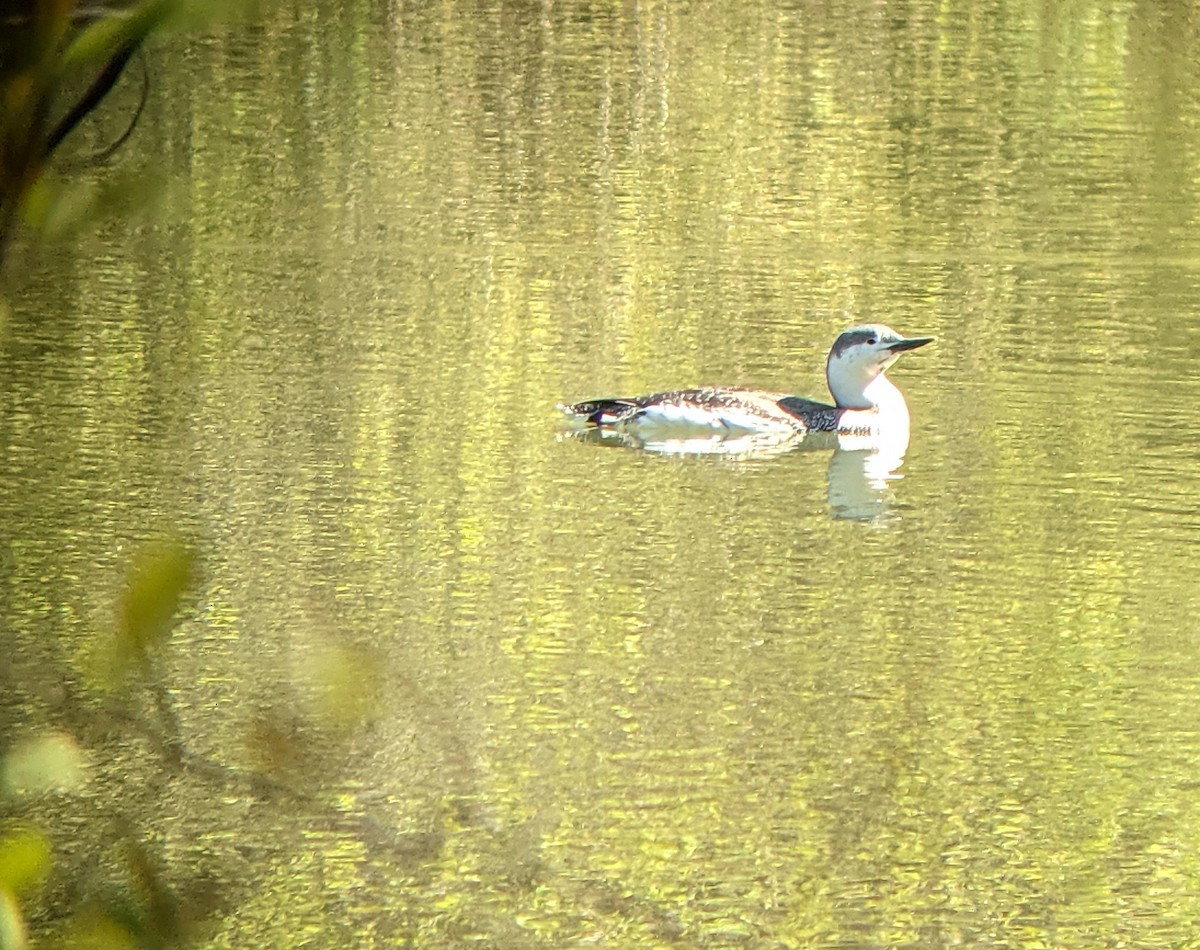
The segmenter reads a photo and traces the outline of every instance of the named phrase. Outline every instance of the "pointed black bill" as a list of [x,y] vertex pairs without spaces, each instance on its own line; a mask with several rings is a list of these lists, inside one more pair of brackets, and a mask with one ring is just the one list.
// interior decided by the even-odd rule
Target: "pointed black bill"
[[934,337],[920,337],[916,338],[908,338],[899,340],[889,345],[888,348],[891,352],[896,353],[904,352],[910,350],[923,346],[933,341]]

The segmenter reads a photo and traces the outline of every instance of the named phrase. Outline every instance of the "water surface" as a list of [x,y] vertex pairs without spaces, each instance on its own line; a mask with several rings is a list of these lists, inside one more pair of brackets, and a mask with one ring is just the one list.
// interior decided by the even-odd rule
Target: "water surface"
[[[211,946],[1021,946],[1185,946],[1200,922],[1200,674],[1194,556],[1200,530],[1196,481],[1200,147],[1199,12],[1128,2],[869,5],[447,7],[275,6],[261,19],[159,44],[151,111],[120,162],[160,173],[151,205],[66,245],[21,248],[4,292],[11,310],[0,346],[0,517],[4,526],[0,746],[56,729],[84,749],[88,778],[76,792],[6,799],[4,813],[41,823],[55,846],[55,873],[28,912],[40,933],[125,875],[114,841],[141,840]],[[838,466],[862,461],[822,449],[747,460],[665,457],[560,437],[557,401],[709,383],[759,386],[823,398],[823,358],[838,329],[868,319],[939,339],[892,370],[914,416],[901,478],[859,498],[838,493]],[[147,538],[177,534],[197,551],[197,580],[151,686],[101,701],[87,672],[128,563]],[[149,738],[164,730],[155,689],[165,689],[188,759],[172,765]]]

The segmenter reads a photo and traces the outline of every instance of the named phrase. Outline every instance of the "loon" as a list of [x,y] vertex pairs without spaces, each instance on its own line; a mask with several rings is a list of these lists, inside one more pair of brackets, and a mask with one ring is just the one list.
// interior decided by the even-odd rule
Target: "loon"
[[933,337],[904,337],[883,324],[866,324],[845,329],[833,343],[826,362],[827,383],[834,400],[833,405],[794,395],[737,387],[706,387],[668,391],[633,397],[599,398],[558,406],[577,425],[649,439],[701,436],[729,438],[744,435],[761,435],[790,439],[816,432],[869,436],[903,432],[906,443],[910,416],[903,394],[884,374],[903,353],[931,343]]

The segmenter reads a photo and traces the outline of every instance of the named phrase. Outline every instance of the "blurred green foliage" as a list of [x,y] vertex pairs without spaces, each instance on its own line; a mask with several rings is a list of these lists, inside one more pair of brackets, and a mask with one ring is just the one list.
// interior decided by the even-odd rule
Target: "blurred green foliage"
[[117,622],[112,660],[108,673],[118,684],[131,669],[145,670],[152,651],[164,641],[171,628],[183,595],[190,584],[194,573],[193,554],[183,543],[176,539],[152,545],[138,555],[128,573],[126,587],[117,607]]
[[35,828],[19,827],[0,832],[0,950],[15,950],[26,945],[26,931],[18,900],[36,888],[48,876],[51,865],[51,848],[46,836]]
[[[194,576],[194,559],[190,549],[176,538],[148,544],[131,561],[116,608],[116,623],[98,666],[99,685],[128,692],[150,671],[152,656],[165,643]],[[105,897],[85,903],[68,923],[62,939],[66,946],[119,947],[158,947],[176,944],[184,937],[184,904],[165,883],[165,876],[131,829],[122,829],[122,861],[126,885]],[[14,744],[0,761],[0,796],[15,800],[79,786],[86,780],[87,760],[72,735],[50,731]],[[53,864],[50,838],[39,828],[23,825],[0,831],[0,950],[16,950],[27,945],[26,926],[20,902],[33,894],[50,873]],[[178,728],[171,712],[167,728]],[[179,740],[173,735],[164,743],[169,746]]]
[[[370,713],[381,684],[372,655],[352,647],[322,647],[297,673],[298,691],[247,728],[251,756],[248,771],[203,757],[185,747],[178,713],[168,687],[171,662],[167,644],[196,581],[196,552],[176,537],[147,545],[132,557],[113,605],[112,624],[102,624],[83,649],[88,675],[78,684],[69,669],[60,670],[62,703],[31,735],[0,734],[0,812],[23,816],[21,823],[0,823],[0,950],[15,950],[46,941],[69,947],[166,947],[194,941],[200,922],[212,918],[220,901],[204,877],[186,879],[157,852],[152,828],[126,818],[122,807],[103,815],[91,810],[81,790],[109,781],[126,790],[139,779],[113,770],[111,753],[127,740],[156,756],[155,771],[175,776],[182,772],[223,791],[254,794],[265,788],[300,799],[313,784],[308,769],[325,774],[313,736],[333,747]],[[74,234],[83,226],[130,209],[124,197],[136,191],[145,202],[147,169],[133,167],[83,175],[76,156],[65,163],[59,147],[99,108],[115,112],[110,95],[153,34],[208,23],[234,9],[244,15],[249,5],[205,0],[117,0],[117,4],[84,6],[71,0],[28,0],[0,11],[0,270],[19,228],[48,239]],[[134,130],[150,87],[150,72],[142,65],[142,101],[128,117],[125,131],[88,164],[108,159]],[[0,336],[8,320],[8,305],[0,299]]]
[[57,790],[75,790],[82,784],[86,775],[86,759],[76,740],[69,734],[55,730],[48,731],[16,743],[0,762],[0,792],[14,798],[36,795]]
[[50,848],[45,836],[35,829],[25,828],[11,831],[0,839],[0,887],[13,895],[20,896],[41,882],[49,871],[50,861]]
[[[79,712],[100,725],[99,732],[107,735],[114,726],[128,738],[147,741],[159,754],[157,769],[166,774],[187,773],[222,789],[250,795],[281,794],[294,801],[312,801],[313,771],[326,772],[322,757],[372,713],[382,684],[377,659],[369,650],[320,643],[295,671],[291,703],[282,703],[248,726],[245,737],[253,768],[247,772],[200,756],[185,747],[180,720],[167,687],[170,664],[169,641],[195,587],[198,571],[194,549],[176,537],[148,542],[131,556],[115,597],[113,626],[93,639],[88,692],[73,698]],[[148,830],[119,810],[100,821],[73,819],[64,826],[51,818],[0,826],[0,950],[21,950],[49,933],[61,947],[154,948],[185,945],[195,940],[205,922],[213,919],[224,900],[202,873],[180,881],[180,868],[169,868],[153,848]],[[105,749],[83,724],[74,729],[47,728],[0,747],[0,803],[34,814],[36,803],[54,799],[69,812],[78,812],[73,796],[94,780],[112,779]],[[91,861],[104,864],[104,873],[68,885],[65,898],[47,903],[43,895],[80,873],[68,857],[56,868],[55,849],[69,843],[57,839],[65,826],[73,837],[67,853],[81,848],[80,834],[87,838]]]
[[[70,0],[27,0],[7,9],[0,27],[0,266],[17,226],[22,223],[53,235],[67,230],[66,226],[93,220],[105,211],[104,195],[86,184],[69,179],[53,182],[45,176],[55,152],[83,120],[103,104],[147,39],[156,32],[212,20],[222,5],[196,0],[147,0],[84,7]],[[149,88],[148,73],[143,73],[142,100],[123,134],[99,157],[105,158],[125,141],[136,125]]]

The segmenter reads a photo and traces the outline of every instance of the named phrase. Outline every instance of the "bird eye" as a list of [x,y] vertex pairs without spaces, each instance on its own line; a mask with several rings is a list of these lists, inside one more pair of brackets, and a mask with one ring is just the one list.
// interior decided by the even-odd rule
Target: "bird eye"
[[878,343],[878,339],[874,336],[872,336],[867,339],[868,345],[875,345]]

